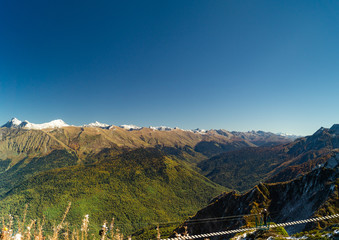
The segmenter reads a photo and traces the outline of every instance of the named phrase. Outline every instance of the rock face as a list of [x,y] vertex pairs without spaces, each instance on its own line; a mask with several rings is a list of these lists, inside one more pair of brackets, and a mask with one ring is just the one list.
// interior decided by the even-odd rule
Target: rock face
[[[193,235],[198,234],[223,231],[230,229],[235,229],[247,225],[253,225],[256,216],[258,217],[264,208],[268,209],[270,218],[272,222],[279,223],[305,219],[315,216],[323,216],[337,213],[339,209],[338,190],[338,185],[339,169],[338,171],[339,155],[337,152],[333,152],[324,165],[320,166],[309,173],[290,182],[271,184],[259,184],[251,190],[244,194],[239,195],[234,192],[223,194],[212,201],[209,206],[201,210],[193,217],[185,223],[188,227],[189,234]],[[324,221],[316,224],[302,224],[286,227],[287,233],[292,234],[305,230],[309,230],[319,225],[324,226],[328,223]],[[213,219],[215,220],[204,221],[201,219]]]

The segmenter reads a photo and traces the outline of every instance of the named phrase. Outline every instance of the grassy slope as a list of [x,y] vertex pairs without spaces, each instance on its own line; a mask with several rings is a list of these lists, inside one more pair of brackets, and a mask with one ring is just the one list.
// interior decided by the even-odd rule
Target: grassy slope
[[29,203],[29,217],[34,218],[41,218],[43,214],[49,222],[60,218],[69,201],[73,202],[72,207],[67,219],[70,223],[74,222],[79,223],[85,214],[89,214],[93,227],[97,227],[105,220],[115,217],[122,230],[129,233],[134,230],[143,227],[148,223],[181,220],[194,213],[200,208],[206,205],[209,199],[226,189],[210,181],[173,158],[164,155],[156,149],[139,149],[118,155],[113,151],[107,150],[100,152],[97,156],[98,162],[92,164],[71,166],[43,172],[30,178],[9,192],[0,202],[0,212],[20,215],[25,204]]

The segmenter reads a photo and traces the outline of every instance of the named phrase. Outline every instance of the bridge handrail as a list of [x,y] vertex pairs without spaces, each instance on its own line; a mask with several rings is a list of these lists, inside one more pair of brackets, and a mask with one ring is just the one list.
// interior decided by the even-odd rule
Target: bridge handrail
[[[252,228],[243,228],[232,230],[217,232],[203,234],[193,235],[182,236],[173,238],[161,239],[162,240],[183,240],[187,239],[206,238],[216,236],[224,235],[242,232],[249,231],[253,231],[258,230],[263,228],[259,227],[254,227]],[[274,228],[288,226],[313,222],[324,220],[326,220],[339,217],[339,214],[334,214],[336,215],[331,215],[322,217],[310,218],[311,219],[300,220],[289,222],[274,224],[270,225],[270,228]]]

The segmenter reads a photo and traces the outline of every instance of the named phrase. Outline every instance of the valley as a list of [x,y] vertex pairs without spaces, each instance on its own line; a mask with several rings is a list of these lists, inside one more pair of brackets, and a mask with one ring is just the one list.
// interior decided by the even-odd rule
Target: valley
[[[45,218],[46,228],[52,228],[56,220],[61,218],[69,202],[73,204],[66,218],[71,223],[80,222],[84,215],[90,215],[90,229],[99,229],[103,222],[114,218],[119,231],[136,239],[146,239],[155,237],[155,225],[162,223],[160,228],[168,236],[182,223],[188,224],[190,234],[233,229],[248,225],[255,220],[246,217],[225,223],[189,225],[195,219],[203,219],[258,214],[264,208],[268,208],[274,222],[291,221],[299,217],[309,217],[337,212],[337,156],[336,152],[339,147],[339,136],[336,125],[329,129],[323,128],[311,136],[296,138],[258,131],[240,133],[223,130],[183,130],[176,128],[162,127],[138,128],[125,125],[120,127],[106,124],[89,124],[85,126],[70,126],[62,121],[62,125],[55,126],[49,124],[23,124],[18,119],[13,119],[0,128],[0,209],[2,213],[20,216],[25,206],[28,206],[27,218],[35,219]],[[293,229],[285,228],[289,234],[320,227],[310,224]],[[324,227],[334,222],[321,223]]]

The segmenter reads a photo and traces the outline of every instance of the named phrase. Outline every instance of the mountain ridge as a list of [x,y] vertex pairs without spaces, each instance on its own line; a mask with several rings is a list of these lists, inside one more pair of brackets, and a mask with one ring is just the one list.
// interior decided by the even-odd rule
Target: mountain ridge
[[[138,229],[136,222],[144,221],[153,222],[157,219],[163,221],[187,217],[206,205],[209,200],[225,188],[207,178],[198,169],[199,163],[212,159],[222,154],[233,154],[237,152],[254,152],[274,148],[280,153],[289,153],[296,157],[307,148],[305,144],[318,143],[307,138],[300,138],[294,142],[271,133],[252,131],[246,133],[232,132],[225,130],[207,130],[185,131],[177,128],[169,129],[163,126],[158,129],[146,128],[132,130],[116,126],[111,127],[98,122],[90,126],[68,126],[39,129],[20,128],[7,126],[0,129],[0,210],[9,213],[19,211],[27,203],[31,203],[35,216],[46,213],[51,220],[60,215],[67,198],[75,202],[75,210],[70,215],[72,219],[80,219],[87,209],[98,216],[94,221],[98,225],[102,218],[111,219],[99,205],[109,206],[117,210],[108,214],[122,214],[117,221],[128,225],[128,232]],[[323,145],[331,143],[331,147],[336,146],[333,129],[317,135]],[[169,207],[161,205],[166,202],[165,195],[174,200]],[[152,214],[148,209],[154,201],[157,206]],[[141,218],[128,210],[141,211]],[[307,162],[310,158],[298,159],[299,163]],[[281,171],[289,166],[287,161],[285,165],[281,165]],[[259,162],[254,162],[254,169],[260,166]],[[263,161],[261,165],[276,164]],[[180,207],[174,211],[175,201]],[[39,206],[46,205],[46,209],[39,209]],[[333,145],[327,138],[334,139]],[[115,196],[115,191],[123,195]],[[125,209],[124,204],[132,207]],[[214,169],[219,170],[217,164]],[[88,190],[85,186],[92,186]],[[150,213],[152,218],[147,217]],[[199,189],[203,186],[204,190]]]
[[[212,200],[208,206],[198,211],[195,216],[186,221],[176,232],[180,233],[185,231],[184,226],[188,226],[188,231],[190,235],[194,235],[212,232],[217,232],[240,228],[243,226],[254,226],[255,222],[255,216],[260,219],[260,213],[266,208],[269,213],[270,221],[277,223],[287,222],[317,217],[337,214],[339,210],[339,203],[338,199],[339,189],[339,154],[337,150],[333,150],[326,160],[324,164],[314,169],[308,173],[292,180],[286,182],[270,183],[261,183],[243,194],[238,194],[234,191],[232,192],[224,193]],[[286,227],[287,233],[292,234],[319,228],[321,229],[333,224],[337,223],[337,219],[325,220],[316,223],[300,224],[292,226]],[[196,220],[201,219],[217,219],[220,218],[225,218],[225,220],[206,222]],[[222,235],[212,239],[224,239]]]
[[221,135],[225,135],[225,132],[228,132],[228,134],[233,134],[238,136],[250,138],[252,136],[266,135],[285,137],[293,140],[301,136],[291,134],[281,133],[276,133],[266,132],[261,130],[255,131],[254,130],[245,132],[233,131],[228,131],[224,129],[211,129],[207,130],[198,128],[190,130],[182,129],[177,127],[159,126],[140,127],[132,124],[128,124],[116,125],[103,123],[96,121],[92,123],[81,125],[80,126],[70,125],[66,123],[61,119],[53,120],[49,122],[38,124],[32,123],[26,120],[22,121],[14,117],[6,123],[0,127],[15,128],[38,129],[59,128],[71,126],[76,127],[94,127],[106,129],[114,129],[115,127],[119,127],[130,131],[139,130],[144,128],[148,128],[153,130],[164,131],[180,130],[185,131],[191,131],[191,132],[204,134],[211,131],[220,132]]
[[246,191],[254,185],[264,181],[269,182],[282,182],[290,180],[300,175],[305,174],[324,162],[332,151],[339,148],[339,132],[337,131],[338,125],[334,124],[331,128],[321,128],[312,135],[299,138],[292,142],[281,145],[270,146],[264,145],[257,148],[243,148],[218,154],[208,159],[206,159],[198,163],[198,167],[200,168],[203,175],[216,182],[222,185],[242,192]]
[[[118,147],[139,148],[137,147],[180,148],[190,148],[194,152],[209,157],[222,152],[239,149],[245,147],[255,147],[262,145],[271,145],[291,142],[291,139],[277,136],[271,133],[265,133],[261,132],[257,138],[253,137],[255,133],[251,132],[252,138],[246,137],[246,133],[242,133],[241,136],[225,130],[210,130],[202,133],[201,131],[187,131],[176,128],[168,130],[166,127],[154,128],[141,128],[138,130],[132,130],[123,128],[116,126],[105,125],[98,122],[81,127],[68,125],[64,125],[62,120],[58,122],[63,124],[52,125],[55,127],[50,128],[51,124],[34,124],[40,128],[29,129],[24,126],[20,120],[12,119],[13,120],[6,124],[0,129],[0,159],[6,160],[8,158],[19,160],[31,155],[46,154],[50,152],[54,149],[59,149],[63,148],[78,155],[82,159],[89,154],[93,154],[105,148]],[[41,126],[48,126],[48,128],[41,128]]]

